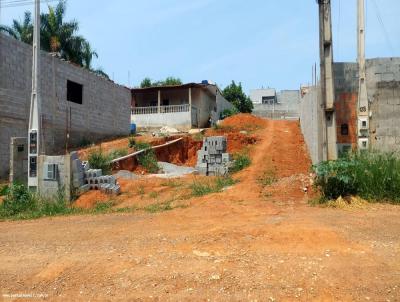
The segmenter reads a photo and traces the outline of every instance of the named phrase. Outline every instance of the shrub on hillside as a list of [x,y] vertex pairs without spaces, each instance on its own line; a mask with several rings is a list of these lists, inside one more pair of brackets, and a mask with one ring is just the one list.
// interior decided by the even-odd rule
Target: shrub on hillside
[[321,190],[325,199],[336,199],[340,196],[357,195],[369,201],[386,200],[396,202],[400,202],[400,159],[397,154],[389,153],[367,152],[362,152],[349,155],[336,161],[327,161],[313,167],[316,174],[316,184]]
[[111,159],[109,155],[105,155],[100,149],[96,149],[89,154],[88,159],[89,164],[90,168],[95,169],[100,169],[102,170],[104,175],[112,173],[111,172],[111,166],[110,161]]

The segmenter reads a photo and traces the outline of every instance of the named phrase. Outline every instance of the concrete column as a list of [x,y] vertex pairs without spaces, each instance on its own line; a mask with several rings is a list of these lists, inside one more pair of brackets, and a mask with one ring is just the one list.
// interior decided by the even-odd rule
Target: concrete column
[[161,99],[161,92],[162,91],[158,90],[158,113],[160,113]]
[[191,109],[192,103],[192,98],[191,87],[189,87],[189,93],[188,91],[189,95],[189,103]]

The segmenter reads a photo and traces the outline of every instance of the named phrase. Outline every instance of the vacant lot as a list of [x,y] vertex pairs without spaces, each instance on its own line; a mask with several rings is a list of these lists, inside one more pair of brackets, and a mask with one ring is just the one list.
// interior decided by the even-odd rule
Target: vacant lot
[[[186,300],[211,301],[339,301],[400,301],[400,207],[388,205],[369,205],[364,208],[341,210],[311,207],[307,203],[312,194],[303,191],[310,186],[309,171],[310,163],[297,122],[269,121],[255,132],[260,138],[250,151],[253,163],[250,167],[234,176],[241,181],[223,192],[186,200],[185,207],[153,214],[141,210],[131,213],[94,216],[80,216],[0,223],[0,286],[5,302],[8,295],[21,294],[36,296],[46,295],[49,300],[70,301],[125,300],[152,301]],[[135,180],[123,185],[123,196],[129,197],[135,189]]]

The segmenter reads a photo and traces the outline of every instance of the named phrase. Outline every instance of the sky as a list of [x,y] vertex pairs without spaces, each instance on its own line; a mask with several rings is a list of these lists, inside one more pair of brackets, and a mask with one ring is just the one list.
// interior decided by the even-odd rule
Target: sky
[[[89,40],[100,57],[94,61],[94,67],[101,67],[118,83],[130,86],[138,86],[145,76],[157,81],[172,76],[181,78],[183,82],[200,82],[204,80],[211,80],[223,88],[233,80],[242,83],[245,92],[262,87],[270,87],[278,89],[298,89],[300,85],[310,83],[312,78],[312,65],[319,61],[318,28],[318,7],[315,0],[189,0],[115,0],[111,1],[99,0],[68,0],[66,20],[75,19],[79,22],[80,28],[79,33]],[[366,0],[366,58],[400,56],[400,0]],[[357,56],[356,29],[356,0],[332,0],[334,61],[355,61]],[[10,25],[13,19],[22,19],[24,10],[34,10],[33,5],[21,7],[1,9],[1,23]],[[42,4],[42,10],[47,11],[47,4]],[[378,10],[383,24],[379,23]]]

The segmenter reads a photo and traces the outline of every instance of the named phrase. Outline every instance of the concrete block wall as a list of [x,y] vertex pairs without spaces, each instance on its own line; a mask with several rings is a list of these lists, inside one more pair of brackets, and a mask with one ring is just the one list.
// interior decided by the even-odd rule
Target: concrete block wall
[[[59,59],[47,53],[41,52],[41,75],[40,82],[42,101],[42,117],[43,133],[45,138],[44,151],[48,155],[60,154],[65,152],[67,128],[70,134],[68,142],[70,147],[79,144],[83,139],[96,140],[129,134],[130,120],[131,93],[129,89],[116,84],[85,69]],[[11,137],[25,137],[27,134],[30,102],[32,49],[30,45],[25,44],[7,36],[0,34],[0,173],[0,178],[7,178],[9,171],[9,161],[10,157],[9,146]],[[83,85],[83,104],[78,104],[67,101],[67,79]]]
[[400,151],[400,58],[380,58],[367,60],[366,64],[368,97],[370,102],[370,109],[371,115],[370,122],[371,148],[383,151]]

